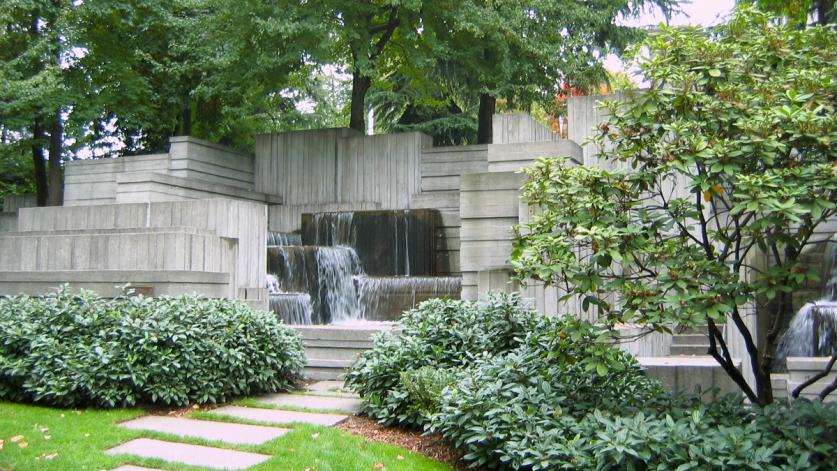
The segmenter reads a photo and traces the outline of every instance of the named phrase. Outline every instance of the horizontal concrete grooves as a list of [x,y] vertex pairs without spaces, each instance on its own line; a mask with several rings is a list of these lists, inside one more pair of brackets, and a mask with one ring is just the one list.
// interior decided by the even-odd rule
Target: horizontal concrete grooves
[[461,220],[460,237],[460,269],[462,273],[462,299],[474,300],[478,297],[478,293],[487,290],[478,288],[479,272],[501,269],[508,265],[511,252],[512,226],[518,223],[520,211],[519,190],[525,180],[522,175],[508,172],[465,175],[461,176],[460,216]]
[[677,345],[699,345],[701,346],[709,344],[709,339],[707,335],[701,334],[675,334],[674,339]]
[[195,466],[202,466],[215,469],[245,469],[263,462],[269,459],[269,455],[238,451],[205,446],[177,443],[153,439],[141,438],[132,440],[116,447],[105,451],[109,455],[118,455],[125,454],[149,458],[155,458]]
[[785,399],[789,398],[792,391],[789,391],[788,386],[788,374],[773,373],[771,376],[771,383],[773,395],[774,399]]
[[109,203],[116,202],[117,175],[139,172],[151,172],[168,173],[168,154],[151,154],[139,156],[121,157],[110,159],[78,160],[65,162],[65,176],[64,205],[69,206]]
[[272,394],[270,395],[255,397],[257,401],[277,406],[288,406],[313,410],[328,411],[341,411],[349,414],[353,414],[359,411],[361,407],[360,399],[319,396],[313,395],[283,394]]
[[0,271],[0,293],[13,294],[23,293],[33,295],[51,292],[59,285],[67,283],[71,290],[87,289],[106,297],[115,297],[124,293],[119,286],[128,284],[139,293],[156,296],[167,295],[171,296],[200,293],[208,297],[231,297],[230,274],[188,271],[175,271],[97,270],[95,271]]
[[708,346],[696,345],[678,345],[672,344],[670,352],[671,355],[707,355]]
[[569,157],[577,163],[583,162],[583,152],[581,147],[573,141],[566,140],[505,144],[493,144],[488,146],[488,172],[516,172],[525,167],[532,165],[539,157]]
[[[787,387],[788,395],[804,382],[825,369],[831,357],[789,357],[786,359],[788,372]],[[809,386],[801,392],[800,397],[816,400],[823,389],[837,378],[837,366],[828,375]],[[837,402],[837,391],[829,394],[825,399],[826,402]]]
[[[719,394],[734,393],[739,391],[738,387],[717,362],[711,356],[668,356],[666,357],[636,357],[639,363],[648,376],[657,379],[673,392],[680,393],[693,393],[698,385],[703,392],[713,388],[719,388]],[[732,359],[737,368],[741,369],[741,361],[737,359]]]
[[0,212],[0,233],[7,232],[12,232],[17,230],[17,216],[16,212]]
[[[179,231],[173,228],[188,227],[215,234],[229,243],[234,243],[234,256],[229,256],[230,263],[220,270],[231,274],[237,289],[264,288],[266,263],[267,205],[232,199],[217,198],[213,199],[184,201],[45,208],[24,208],[19,211],[19,229],[24,232],[41,231],[88,231],[139,228],[150,228],[154,232]],[[141,242],[120,247],[117,243],[114,253],[125,260],[106,268],[127,267],[140,270],[150,265],[152,257],[140,255],[144,247]],[[200,250],[199,245],[195,244],[188,250],[171,246],[177,257],[165,253],[169,248],[161,250],[155,245],[151,246],[146,244],[149,251],[153,250],[153,260],[166,269],[170,265],[162,265],[164,259],[181,257],[185,260],[182,265],[176,265],[177,269],[194,270],[199,268],[191,264]],[[215,262],[206,261],[202,271],[211,271],[215,268],[206,268]],[[73,256],[82,254],[83,250],[73,250]],[[104,233],[108,237],[118,238],[123,236]],[[187,256],[191,259],[189,267],[184,263]],[[94,264],[91,269],[105,268]],[[132,260],[136,260],[137,265],[132,265]]]
[[459,207],[460,195],[459,191],[434,191],[430,192],[425,192],[418,194],[412,195],[411,200],[411,209],[418,209],[422,208],[435,209],[454,209],[458,210]]
[[326,426],[331,426],[341,422],[347,418],[346,415],[300,412],[271,409],[263,409],[250,407],[232,406],[225,406],[208,412],[211,414],[232,417],[259,422],[284,424],[299,423]]
[[422,194],[429,192],[444,192],[459,189],[459,176],[471,173],[479,173],[488,171],[487,156],[488,145],[482,145],[435,147],[422,149],[421,166],[421,190]]
[[86,233],[56,235],[20,236],[8,235],[0,236],[0,271],[30,271],[137,270],[180,270],[222,272],[229,270],[235,263],[236,241],[211,234],[201,234],[161,229],[154,232],[138,233],[96,234]]
[[153,431],[175,435],[182,437],[190,437],[233,444],[260,445],[281,436],[290,431],[289,429],[273,427],[249,425],[161,416],[146,416],[120,423],[120,426],[128,429]]
[[378,323],[374,327],[351,325],[330,325],[290,326],[302,334],[306,354],[307,364],[304,372],[306,377],[317,380],[332,380],[342,378],[347,368],[351,366],[360,353],[372,347],[371,336],[380,331],[388,331],[397,332],[396,324],[389,323]]
[[217,198],[227,198],[244,200],[267,204],[281,204],[283,199],[279,196],[256,192],[246,189],[228,185],[218,182],[209,182],[201,180],[151,172],[140,172],[128,174],[121,174],[116,176],[116,202],[123,203],[193,200]]
[[254,186],[254,156],[225,146],[186,136],[177,136],[170,139],[169,162],[170,173],[175,176],[195,178],[253,190]]

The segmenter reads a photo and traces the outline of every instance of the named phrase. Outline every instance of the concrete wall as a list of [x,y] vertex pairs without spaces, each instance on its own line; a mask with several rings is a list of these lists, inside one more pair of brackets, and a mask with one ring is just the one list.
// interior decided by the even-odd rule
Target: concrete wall
[[350,207],[355,204],[360,206],[377,205],[385,209],[408,209],[411,195],[420,192],[420,161],[422,148],[430,145],[430,137],[417,133],[405,133],[370,136],[360,136],[347,129],[324,130],[281,133],[257,136],[256,191],[281,195],[286,205],[343,204]]
[[493,118],[492,127],[493,136],[492,143],[497,144],[525,143],[557,140],[561,140],[560,136],[538,122],[526,113],[495,114]]
[[19,209],[25,207],[33,207],[38,205],[34,194],[24,194],[22,195],[7,195],[3,197],[3,201],[2,212],[15,212]]
[[281,200],[254,192],[254,156],[233,149],[186,136],[179,136],[170,138],[171,145],[168,153],[102,159],[70,161],[65,164],[65,206],[72,206],[145,201],[167,201],[227,197],[275,204]]
[[177,177],[190,178],[232,186],[249,190],[254,190],[254,156],[234,149],[187,136],[177,136],[170,139],[169,162],[169,174]]
[[[791,397],[791,393],[804,382],[820,372],[824,371],[829,361],[830,357],[787,357],[788,372],[786,385],[787,389],[787,397]],[[804,389],[800,395],[801,398],[805,398],[811,400],[818,400],[819,395],[824,389],[828,385],[837,379],[837,368],[834,368],[828,375]],[[837,391],[834,391],[825,397],[825,402],[837,402]]]
[[168,154],[152,154],[139,156],[121,157],[111,159],[79,160],[66,162],[64,166],[65,175],[64,206],[72,206],[115,203],[117,192],[117,176],[123,176],[138,172],[151,172],[168,173]]
[[[210,233],[217,237],[237,240],[234,258],[236,268],[230,273],[238,299],[252,299],[260,296],[265,299],[267,207],[262,204],[226,199],[201,200],[66,207],[29,208],[20,210],[19,223],[22,239],[32,238],[36,235],[48,238],[44,233],[48,231],[82,231],[77,238],[92,233],[121,240],[107,244],[120,244],[121,249],[111,253],[120,260],[108,263],[114,266],[127,267],[134,265],[139,269],[158,269],[149,261],[140,260],[134,245],[141,246],[144,242],[126,237],[132,230],[140,228],[150,233],[165,232],[172,228],[200,230]],[[172,244],[180,246],[170,250],[182,252],[182,257],[192,257],[192,246],[183,239],[174,238]],[[160,250],[156,243],[160,239],[154,239],[155,243],[148,245],[148,256],[168,253],[169,249]],[[186,267],[185,258],[181,264],[177,261],[160,263],[175,263],[176,267]],[[73,238],[64,233],[59,239],[68,241]],[[58,246],[54,250],[67,250],[66,244],[63,249]],[[150,234],[142,237],[149,240]],[[200,251],[194,254],[200,258]],[[90,269],[99,269],[96,265]]]

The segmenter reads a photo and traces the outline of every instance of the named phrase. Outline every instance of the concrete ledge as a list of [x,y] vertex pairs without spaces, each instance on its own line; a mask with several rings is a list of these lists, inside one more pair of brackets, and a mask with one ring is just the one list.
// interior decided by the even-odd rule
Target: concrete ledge
[[226,273],[218,273],[191,271],[139,271],[101,270],[99,271],[56,271],[42,272],[4,271],[0,272],[0,295],[10,295],[21,294],[38,295],[48,293],[64,283],[68,284],[71,290],[86,289],[105,297],[115,297],[123,294],[122,285],[130,284],[139,293],[151,296],[171,295],[172,296],[197,293],[212,298],[231,297],[230,275]]
[[464,175],[460,176],[460,190],[465,191],[511,190],[518,191],[523,186],[525,179],[525,175],[509,172],[496,172],[492,173],[480,173]]
[[541,142],[506,144],[493,144],[488,146],[488,172],[515,172],[534,163],[539,157],[568,157],[577,163],[583,162],[583,150],[578,144],[569,140],[558,140]]
[[169,200],[188,199],[207,199],[221,197],[240,199],[269,204],[281,204],[283,199],[279,196],[260,193],[233,186],[199,181],[152,172],[137,172],[137,173],[117,175],[117,201],[121,203],[131,203],[151,201],[146,195],[153,193],[158,193],[164,196],[168,196]]
[[[637,360],[648,376],[657,379],[671,391],[677,393],[693,393],[698,385],[703,392],[713,388],[719,388],[720,395],[739,392],[739,388],[714,359],[708,356],[668,356],[666,357],[637,357]],[[733,359],[736,368],[741,369],[741,360]]]

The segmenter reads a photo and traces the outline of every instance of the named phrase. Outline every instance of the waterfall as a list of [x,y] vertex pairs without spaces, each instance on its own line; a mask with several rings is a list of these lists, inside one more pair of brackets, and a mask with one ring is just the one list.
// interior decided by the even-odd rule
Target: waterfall
[[397,319],[403,311],[411,309],[424,300],[436,297],[459,297],[462,281],[457,277],[407,276],[412,274],[433,275],[435,268],[435,226],[439,214],[429,210],[377,210],[373,211],[303,214],[302,235],[269,232],[267,254],[269,275],[266,281],[270,294],[270,309],[289,324],[344,324],[359,321],[389,321]]
[[360,318],[357,293],[353,280],[355,276],[362,274],[355,251],[348,247],[318,247],[316,253],[320,298],[332,322],[338,321],[355,320]]
[[804,305],[798,312],[791,321],[788,328],[782,336],[777,347],[777,359],[779,365],[784,365],[787,356],[830,356],[837,353],[837,244],[830,243],[824,261],[823,278],[824,282],[819,300]]
[[267,244],[269,247],[274,246],[297,246],[302,244],[301,239],[301,235],[293,233],[273,232],[268,232],[267,240]]

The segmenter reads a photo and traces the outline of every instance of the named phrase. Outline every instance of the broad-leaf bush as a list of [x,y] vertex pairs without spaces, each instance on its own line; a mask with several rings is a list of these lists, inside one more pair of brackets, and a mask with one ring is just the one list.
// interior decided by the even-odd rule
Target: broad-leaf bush
[[537,327],[528,334],[518,348],[506,354],[487,358],[461,373],[455,386],[445,389],[442,395],[439,413],[435,415],[431,428],[440,432],[454,444],[467,452],[465,459],[481,466],[519,468],[545,468],[562,461],[567,452],[561,450],[576,439],[577,422],[595,409],[619,411],[637,410],[647,401],[653,401],[665,395],[659,383],[644,376],[630,355],[605,343],[594,326],[569,317],[540,319]]
[[[428,398],[439,395],[441,382],[452,382],[456,370],[470,365],[483,356],[500,354],[517,347],[523,336],[537,324],[539,315],[523,303],[518,295],[492,294],[482,301],[474,302],[455,300],[435,299],[424,302],[416,309],[406,312],[400,320],[401,333],[380,333],[373,340],[373,348],[363,353],[347,375],[347,385],[362,396],[367,414],[384,423],[418,426],[428,422]],[[427,370],[416,372],[424,367],[447,372],[432,376]]]
[[35,402],[62,406],[91,405],[106,407],[139,404],[181,405],[224,401],[234,396],[289,389],[296,380],[304,364],[301,339],[297,333],[281,324],[273,314],[253,310],[245,304],[229,300],[185,296],[156,298],[136,297],[105,299],[86,291],[71,293],[63,289],[40,298],[23,295],[0,299],[0,399]]

